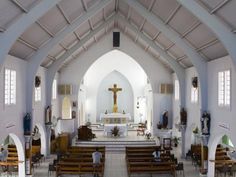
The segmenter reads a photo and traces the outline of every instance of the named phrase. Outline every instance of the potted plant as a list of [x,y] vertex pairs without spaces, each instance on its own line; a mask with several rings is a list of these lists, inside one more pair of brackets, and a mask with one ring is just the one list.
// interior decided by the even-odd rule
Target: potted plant
[[199,129],[197,125],[196,127],[193,131],[194,134],[198,134],[199,133]]
[[176,136],[174,136],[172,140],[174,144],[175,147],[177,147],[179,143],[180,138],[179,138]]
[[113,129],[111,129],[111,134],[115,137],[119,136],[119,128],[116,126],[115,125]]

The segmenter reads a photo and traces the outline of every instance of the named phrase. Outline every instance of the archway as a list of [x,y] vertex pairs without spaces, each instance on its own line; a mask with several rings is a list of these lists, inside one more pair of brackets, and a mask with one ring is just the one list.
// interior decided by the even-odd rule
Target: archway
[[38,123],[37,122],[35,126],[38,128],[40,135],[41,147],[40,151],[42,155],[43,154],[46,158],[47,153],[46,140],[46,133],[44,127],[43,128],[42,124]]
[[[95,120],[91,120],[97,117],[97,111],[92,111],[95,113],[90,113],[90,108],[96,108],[96,100],[94,99],[97,95],[97,91],[102,80],[111,73],[115,71],[121,74],[128,80],[130,84],[133,91],[133,103],[134,117],[138,117],[138,111],[136,107],[137,100],[139,96],[144,96],[145,89],[147,89],[148,81],[147,83],[148,78],[146,73],[140,64],[135,59],[123,52],[119,50],[112,50],[102,55],[89,66],[83,77],[83,85],[87,90],[85,91],[87,97],[85,107],[87,118],[89,118],[91,122],[95,122]],[[88,98],[88,94],[93,95]],[[104,66],[107,66],[105,70],[104,71]],[[151,125],[151,122],[148,123]]]
[[9,135],[12,139],[14,142],[16,146],[18,157],[19,164],[18,165],[18,176],[21,177],[25,177],[25,158],[24,149],[23,145],[18,136],[12,133],[9,134]]
[[[100,114],[103,113],[107,112],[108,113],[112,113],[113,99],[112,98],[113,92],[112,94],[109,90],[108,92],[108,88],[113,87],[114,83],[118,85],[116,86],[122,89],[117,95],[117,100],[118,112],[122,113],[123,112],[128,113],[132,116],[130,121],[134,121],[134,115],[133,117],[135,111],[134,102],[135,101],[134,96],[134,92],[132,87],[129,81],[123,74],[118,71],[114,70],[106,75],[101,81],[98,86],[97,92],[96,94],[97,100],[96,98],[97,105],[96,103],[97,109],[97,117],[96,121],[99,122],[100,120]],[[103,100],[102,102],[101,104],[101,100]]]
[[[228,157],[229,158],[234,157],[234,159],[236,155],[235,152],[231,154],[225,151],[231,150],[229,147],[233,145],[230,139],[232,139],[230,135],[223,133],[219,134],[214,136],[216,137],[210,142],[209,143],[209,149],[208,160],[209,158],[208,165],[208,176],[211,177],[215,176],[216,171],[215,170],[215,166],[218,160],[222,160],[223,157],[224,161],[226,161]],[[235,151],[234,147],[230,147],[233,149],[233,151]],[[227,138],[227,140],[224,139]],[[227,164],[226,162],[225,164]],[[226,142],[227,141],[229,142]],[[232,157],[229,157],[230,156]]]

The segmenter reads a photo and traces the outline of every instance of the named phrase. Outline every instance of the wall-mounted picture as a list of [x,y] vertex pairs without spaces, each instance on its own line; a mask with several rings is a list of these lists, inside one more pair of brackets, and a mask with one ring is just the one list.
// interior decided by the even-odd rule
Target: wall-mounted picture
[[72,118],[76,118],[76,111],[72,111]]

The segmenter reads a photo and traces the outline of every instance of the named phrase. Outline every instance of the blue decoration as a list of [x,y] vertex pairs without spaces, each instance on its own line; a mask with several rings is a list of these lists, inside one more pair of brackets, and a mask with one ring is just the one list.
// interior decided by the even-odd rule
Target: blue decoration
[[30,135],[31,133],[31,114],[30,113],[26,113],[26,115],[24,117],[23,122],[24,134],[26,135]]

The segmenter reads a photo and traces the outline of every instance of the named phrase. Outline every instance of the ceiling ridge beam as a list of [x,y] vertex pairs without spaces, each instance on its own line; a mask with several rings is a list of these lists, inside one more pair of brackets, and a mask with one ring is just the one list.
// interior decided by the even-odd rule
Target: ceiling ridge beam
[[127,19],[123,18],[122,16],[118,15],[118,19],[121,20],[122,23],[125,24],[126,27],[130,29],[134,32],[143,40],[152,48],[158,52],[160,56],[162,56],[168,63],[175,72],[176,73],[179,80],[182,85],[181,96],[181,106],[185,106],[185,95],[184,97],[185,91],[184,85],[185,87],[185,73],[184,69],[175,59],[168,55],[166,51],[165,51],[161,48],[155,44],[155,42],[150,39],[146,36],[140,31],[135,27],[128,22]]
[[112,0],[101,0],[100,2],[88,9],[88,11],[81,16],[75,21],[70,25],[67,26],[46,44],[39,49],[29,60],[27,69],[27,78],[28,76],[27,83],[27,88],[26,93],[27,91],[26,106],[26,110],[29,112],[33,111],[32,110],[32,106],[33,88],[34,78],[37,72],[38,68],[42,62],[46,57],[52,48],[63,40],[65,36],[69,34],[74,32],[81,24],[83,24],[89,19],[95,15],[108,5]]
[[[68,58],[76,52],[79,48],[83,47],[86,43],[88,41],[92,38],[99,32],[103,29],[104,29],[104,26],[108,27],[110,23],[114,20],[116,16],[113,16],[113,17],[104,22],[103,25],[102,25],[96,29],[92,31],[91,32],[91,33],[86,36],[78,43],[71,48],[54,62],[51,66],[48,67],[47,76],[47,82],[45,83],[50,84],[46,87],[49,88],[51,88],[51,85],[53,81],[53,79],[56,73],[63,63]],[[47,106],[50,102],[52,100],[48,98],[51,98],[50,95],[49,95],[47,99],[46,98]],[[48,93],[50,94],[51,92],[49,89],[46,93]]]
[[207,83],[207,78],[205,77],[207,74],[207,67],[206,63],[202,57],[183,39],[180,35],[171,28],[164,23],[159,17],[150,12],[143,6],[138,2],[135,0],[123,0],[124,3],[128,4],[128,5],[151,23],[160,31],[173,42],[179,47],[180,47],[192,62],[192,63],[196,68],[199,77],[201,90],[201,106],[202,110],[207,110],[208,108],[208,99],[207,92],[208,94]]
[[214,15],[209,14],[205,9],[196,2],[193,0],[176,0],[180,3],[194,15],[203,23],[211,29],[222,43],[225,47],[231,57],[234,64],[235,69],[236,67],[236,48],[235,50],[236,42],[236,37],[234,33],[232,33],[232,30],[227,27],[219,18]]
[[53,7],[59,2],[62,0],[52,0],[48,1],[43,0],[45,1],[41,1],[28,12],[20,16],[18,20],[16,21],[11,25],[2,33],[0,35],[0,47],[1,45],[0,52],[0,71],[2,68],[2,66],[5,60],[8,53],[15,42],[20,35],[37,20],[42,16],[49,10]]

